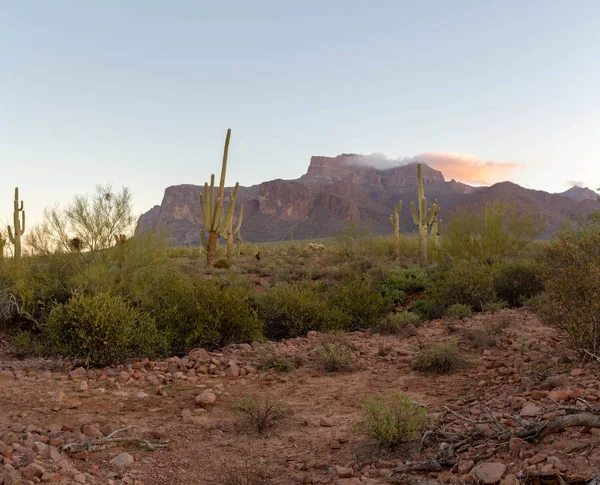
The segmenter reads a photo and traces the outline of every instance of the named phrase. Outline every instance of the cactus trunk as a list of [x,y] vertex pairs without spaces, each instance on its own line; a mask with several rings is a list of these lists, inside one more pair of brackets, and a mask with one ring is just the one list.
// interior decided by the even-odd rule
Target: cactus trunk
[[216,260],[216,251],[218,239],[218,235],[214,232],[209,232],[208,238],[207,257],[207,264],[211,269],[214,265]]
[[[19,206],[19,194],[18,187],[15,187],[15,193],[13,217],[14,233],[9,224],[8,229],[8,233],[10,241],[14,247],[14,259],[17,264],[21,262],[21,237],[24,233],[25,229],[25,212],[23,206],[23,201],[21,201]],[[19,213],[21,213],[21,218],[19,217]]]
[[234,236],[233,231],[233,223],[231,223],[230,228],[227,235],[227,259],[229,263],[232,263],[233,259]]
[[437,211],[437,200],[429,210],[427,208],[427,200],[424,194],[424,187],[422,177],[421,165],[417,162],[417,175],[419,204],[418,209],[414,202],[411,205],[411,210],[413,218],[413,222],[417,225],[419,233],[419,253],[420,267],[424,269],[428,267],[427,239],[428,227],[432,225]]
[[394,207],[394,212],[390,218],[390,222],[394,228],[394,251],[395,259],[398,260],[400,259],[400,227],[399,229],[400,221],[400,213],[402,206],[402,200]]

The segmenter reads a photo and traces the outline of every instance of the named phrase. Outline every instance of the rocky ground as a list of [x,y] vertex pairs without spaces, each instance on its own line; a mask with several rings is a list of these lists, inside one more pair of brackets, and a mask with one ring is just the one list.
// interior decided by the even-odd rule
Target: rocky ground
[[[3,460],[0,484],[71,483],[151,485],[156,484],[189,484],[258,485],[267,481],[223,481],[220,475],[232,475],[243,466],[257,474],[264,470],[276,477],[271,483],[339,484],[440,483],[588,483],[600,470],[599,428],[575,426],[550,434],[536,444],[505,432],[583,410],[593,416],[600,397],[600,382],[597,363],[582,364],[555,331],[524,310],[505,310],[499,313],[479,315],[463,323],[436,321],[426,323],[411,337],[373,335],[367,331],[346,335],[354,354],[354,370],[330,374],[319,369],[314,355],[322,336],[314,334],[280,343],[237,345],[210,353],[198,348],[187,356],[158,362],[145,361],[106,369],[69,368],[65,362],[42,360],[15,360],[0,351],[0,456]],[[427,404],[430,416],[429,432],[420,443],[411,443],[395,450],[380,450],[357,429],[365,396],[394,390],[406,392],[416,401]],[[411,370],[412,357],[428,342],[458,337],[462,353],[469,358],[469,366],[450,375],[430,375]],[[231,405],[245,395],[268,392],[289,406],[289,416],[260,436],[247,428]],[[460,328],[477,328],[502,327],[495,348],[475,348]],[[268,355],[297,361],[301,366],[288,372],[260,371],[260,361]],[[467,444],[458,447],[446,463],[440,457],[441,436],[461,436]]]

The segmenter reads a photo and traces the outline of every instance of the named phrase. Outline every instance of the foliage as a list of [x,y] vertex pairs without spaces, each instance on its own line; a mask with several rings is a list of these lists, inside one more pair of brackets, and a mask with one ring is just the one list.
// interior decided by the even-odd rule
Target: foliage
[[98,251],[112,247],[121,235],[128,237],[132,234],[134,221],[132,193],[126,186],[118,192],[114,193],[110,184],[96,186],[96,191],[91,197],[78,195],[65,208],[55,207],[44,211],[44,221],[33,229],[24,240],[33,254],[51,254],[57,252],[72,252],[74,247],[72,243],[73,239],[78,239],[78,251]]
[[351,370],[352,366],[353,353],[344,338],[337,334],[331,334],[325,338],[322,344],[317,350],[317,360],[319,367],[329,372],[346,371]]
[[480,348],[484,349],[490,347],[495,347],[497,342],[497,333],[494,329],[490,328],[484,326],[483,328],[471,329],[465,329],[464,332],[465,338],[470,342],[472,346],[476,348]]
[[154,315],[158,327],[168,338],[172,351],[182,353],[194,347],[206,347],[213,348],[237,342],[249,342],[262,338],[262,325],[258,318],[256,311],[252,308],[252,295],[246,287],[231,284],[215,279],[205,279],[189,276],[177,271],[166,271],[156,275],[150,286],[143,294],[140,303],[142,308]]
[[502,203],[494,202],[485,206],[482,212],[478,213],[468,209],[462,210],[454,214],[448,229],[443,238],[443,247],[447,256],[456,261],[465,261],[487,266],[497,264],[515,256],[523,250],[543,232],[544,222],[536,214],[519,212],[516,207]]
[[459,303],[457,303],[450,306],[445,312],[445,316],[450,318],[461,319],[467,318],[472,316],[473,312],[472,308],[470,306]]
[[484,305],[484,311],[488,312],[495,313],[509,306],[507,302],[503,300],[499,300],[501,301],[497,301],[489,302]]
[[416,331],[416,326],[420,324],[421,320],[418,314],[407,311],[400,312],[388,313],[374,328],[375,331],[381,334],[394,334],[406,337],[412,336]]
[[600,351],[600,224],[592,218],[589,223],[575,230],[570,230],[560,235],[555,242],[547,247],[544,253],[545,269],[544,273],[545,295],[537,300],[538,311],[547,322],[564,331],[573,346],[585,357],[589,357],[586,351],[598,356]]
[[219,269],[230,269],[231,267],[231,263],[226,259],[218,259],[214,264],[214,268]]
[[362,428],[369,437],[381,445],[387,447],[392,447],[407,441],[417,439],[425,424],[427,417],[427,408],[413,401],[405,394],[398,392],[392,392],[386,395],[374,396],[368,396],[363,406],[363,413]]
[[230,460],[225,460],[219,464],[217,473],[213,480],[209,480],[210,485],[274,485],[279,482],[275,481],[274,475],[267,465],[258,458],[252,457],[246,457],[242,462],[233,462]]
[[400,305],[404,303],[407,295],[423,291],[427,285],[427,278],[425,273],[418,268],[411,268],[407,269],[394,267],[384,279],[381,286],[384,299],[392,305]]
[[164,342],[158,332],[153,318],[130,304],[125,298],[104,293],[98,293],[91,296],[76,294],[66,303],[54,305],[43,331],[49,345],[58,355],[82,360],[87,365],[108,365],[122,362],[129,358],[153,357],[165,351]]
[[445,308],[433,299],[423,299],[414,301],[411,306],[411,311],[418,315],[421,320],[429,320],[438,319],[442,317]]
[[413,367],[417,370],[424,372],[443,374],[452,372],[466,366],[466,359],[460,353],[456,341],[441,341],[431,345],[424,351],[417,355],[413,363]]
[[258,432],[261,433],[274,426],[285,417],[289,414],[289,407],[271,394],[251,394],[240,399],[233,404],[233,409],[244,415],[248,422],[248,424]]
[[316,288],[300,284],[277,284],[262,295],[256,296],[256,304],[260,319],[265,325],[264,331],[267,338],[276,339],[303,336],[309,331],[313,330],[320,331],[325,331],[349,327],[350,319],[341,309],[330,306]]
[[541,276],[541,269],[535,263],[527,262],[512,262],[501,265],[494,275],[494,289],[498,298],[507,302],[509,306],[513,307],[522,306],[526,300],[541,292],[544,288]]
[[390,304],[385,301],[374,279],[366,276],[355,276],[339,283],[332,291],[329,300],[329,304],[350,316],[351,322],[351,329],[367,328],[377,324],[382,317],[391,309]]

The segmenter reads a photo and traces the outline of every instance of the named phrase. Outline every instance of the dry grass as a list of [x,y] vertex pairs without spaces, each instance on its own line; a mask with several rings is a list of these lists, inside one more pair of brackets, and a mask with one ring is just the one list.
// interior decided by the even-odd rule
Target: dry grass
[[290,414],[290,410],[288,406],[271,394],[266,393],[264,394],[254,394],[246,396],[242,398],[233,404],[233,409],[244,415],[248,426],[254,429],[259,433],[265,432],[266,430],[275,426],[283,419]]

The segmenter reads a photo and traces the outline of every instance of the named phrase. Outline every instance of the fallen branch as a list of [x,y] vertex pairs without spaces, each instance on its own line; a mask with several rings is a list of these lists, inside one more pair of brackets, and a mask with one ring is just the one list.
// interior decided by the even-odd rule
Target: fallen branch
[[125,444],[134,445],[140,448],[145,448],[151,451],[169,446],[167,441],[163,443],[149,440],[144,438],[126,437],[119,438],[115,436],[134,427],[133,425],[118,429],[105,437],[92,440],[82,443],[72,443],[61,445],[58,449],[65,452],[72,453],[76,453],[84,451],[92,452],[105,450],[120,445]]

